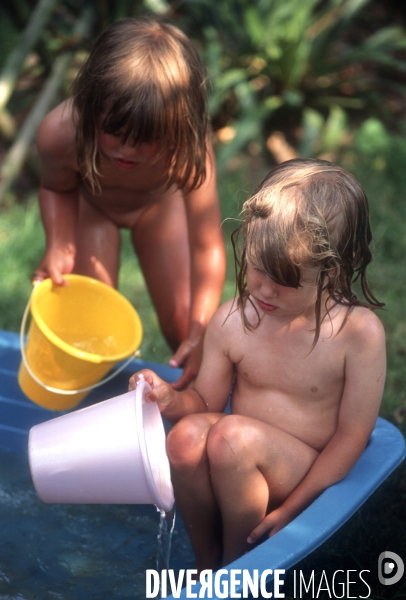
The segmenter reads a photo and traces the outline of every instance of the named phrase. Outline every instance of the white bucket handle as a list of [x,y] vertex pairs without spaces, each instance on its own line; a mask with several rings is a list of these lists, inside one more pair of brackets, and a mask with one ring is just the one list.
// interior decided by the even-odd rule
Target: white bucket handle
[[[107,377],[92,385],[84,388],[73,390],[63,390],[47,385],[38,378],[32,371],[29,365],[25,352],[25,345],[24,340],[26,327],[31,301],[31,295],[25,308],[21,324],[20,333],[20,348],[24,365],[27,371],[34,381],[47,391],[63,395],[73,395],[90,391],[106,383],[115,377],[131,363],[133,359],[139,356],[139,350],[136,350],[134,354],[129,357],[123,364]],[[34,290],[36,285],[40,282],[34,282]]]

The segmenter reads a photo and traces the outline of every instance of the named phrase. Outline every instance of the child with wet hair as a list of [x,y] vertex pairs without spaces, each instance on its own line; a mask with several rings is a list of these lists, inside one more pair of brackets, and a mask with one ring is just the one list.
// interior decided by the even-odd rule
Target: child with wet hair
[[[236,253],[238,300],[225,303],[213,316],[206,333],[202,365],[193,388],[179,394],[148,369],[141,372],[153,388],[146,401],[157,402],[163,415],[174,423],[167,440],[176,498],[196,555],[197,569],[217,569],[242,555],[265,535],[274,535],[309,505],[321,492],[344,477],[362,454],[376,422],[383,392],[386,371],[384,330],[373,310],[384,306],[372,295],[365,271],[371,260],[369,213],[366,197],[357,179],[340,167],[323,160],[297,159],[286,162],[270,172],[243,207],[241,224],[233,239]],[[352,287],[358,279],[365,300],[358,299]],[[224,414],[231,388],[231,414]],[[139,377],[136,373],[129,381],[133,390]]]
[[120,20],[107,28],[99,37],[74,83],[72,97],[54,109],[44,120],[39,128],[37,141],[42,173],[39,194],[40,209],[46,236],[46,251],[32,278],[39,281],[49,276],[55,285],[65,285],[64,275],[73,272],[96,278],[117,288],[119,267],[120,229],[128,228],[164,336],[175,353],[170,362],[173,367],[184,366],[183,372],[175,387],[184,388],[195,378],[200,362],[204,331],[219,303],[224,279],[225,261],[213,150],[210,142],[205,73],[197,51],[187,37],[177,27],[151,18]]

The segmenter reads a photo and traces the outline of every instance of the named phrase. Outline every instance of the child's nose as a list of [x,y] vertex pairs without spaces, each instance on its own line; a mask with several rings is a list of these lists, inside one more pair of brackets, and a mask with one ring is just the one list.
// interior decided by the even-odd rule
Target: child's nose
[[135,148],[128,145],[122,145],[120,149],[122,154],[127,158],[133,158],[137,153],[135,150]]
[[270,278],[266,278],[268,279],[263,283],[263,287],[265,294],[266,292],[267,297],[273,297],[277,296],[278,292],[278,288],[276,283],[272,280]]

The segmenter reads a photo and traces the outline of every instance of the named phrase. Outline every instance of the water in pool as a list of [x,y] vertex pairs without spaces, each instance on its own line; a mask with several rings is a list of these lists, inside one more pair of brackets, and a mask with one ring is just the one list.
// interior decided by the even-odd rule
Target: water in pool
[[[157,569],[158,538],[160,515],[154,506],[138,505],[53,505],[43,503],[37,496],[31,480],[26,456],[0,450],[0,600],[145,600],[145,569]],[[177,514],[172,540],[169,568],[177,570],[181,568],[193,568],[194,558],[183,524]]]

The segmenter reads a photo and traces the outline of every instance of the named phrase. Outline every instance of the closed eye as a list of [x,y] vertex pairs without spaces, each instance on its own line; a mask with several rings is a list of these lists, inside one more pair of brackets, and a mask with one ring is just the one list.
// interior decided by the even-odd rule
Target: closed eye
[[259,274],[266,275],[265,271],[259,267],[255,265],[252,265],[253,270],[257,273]]

